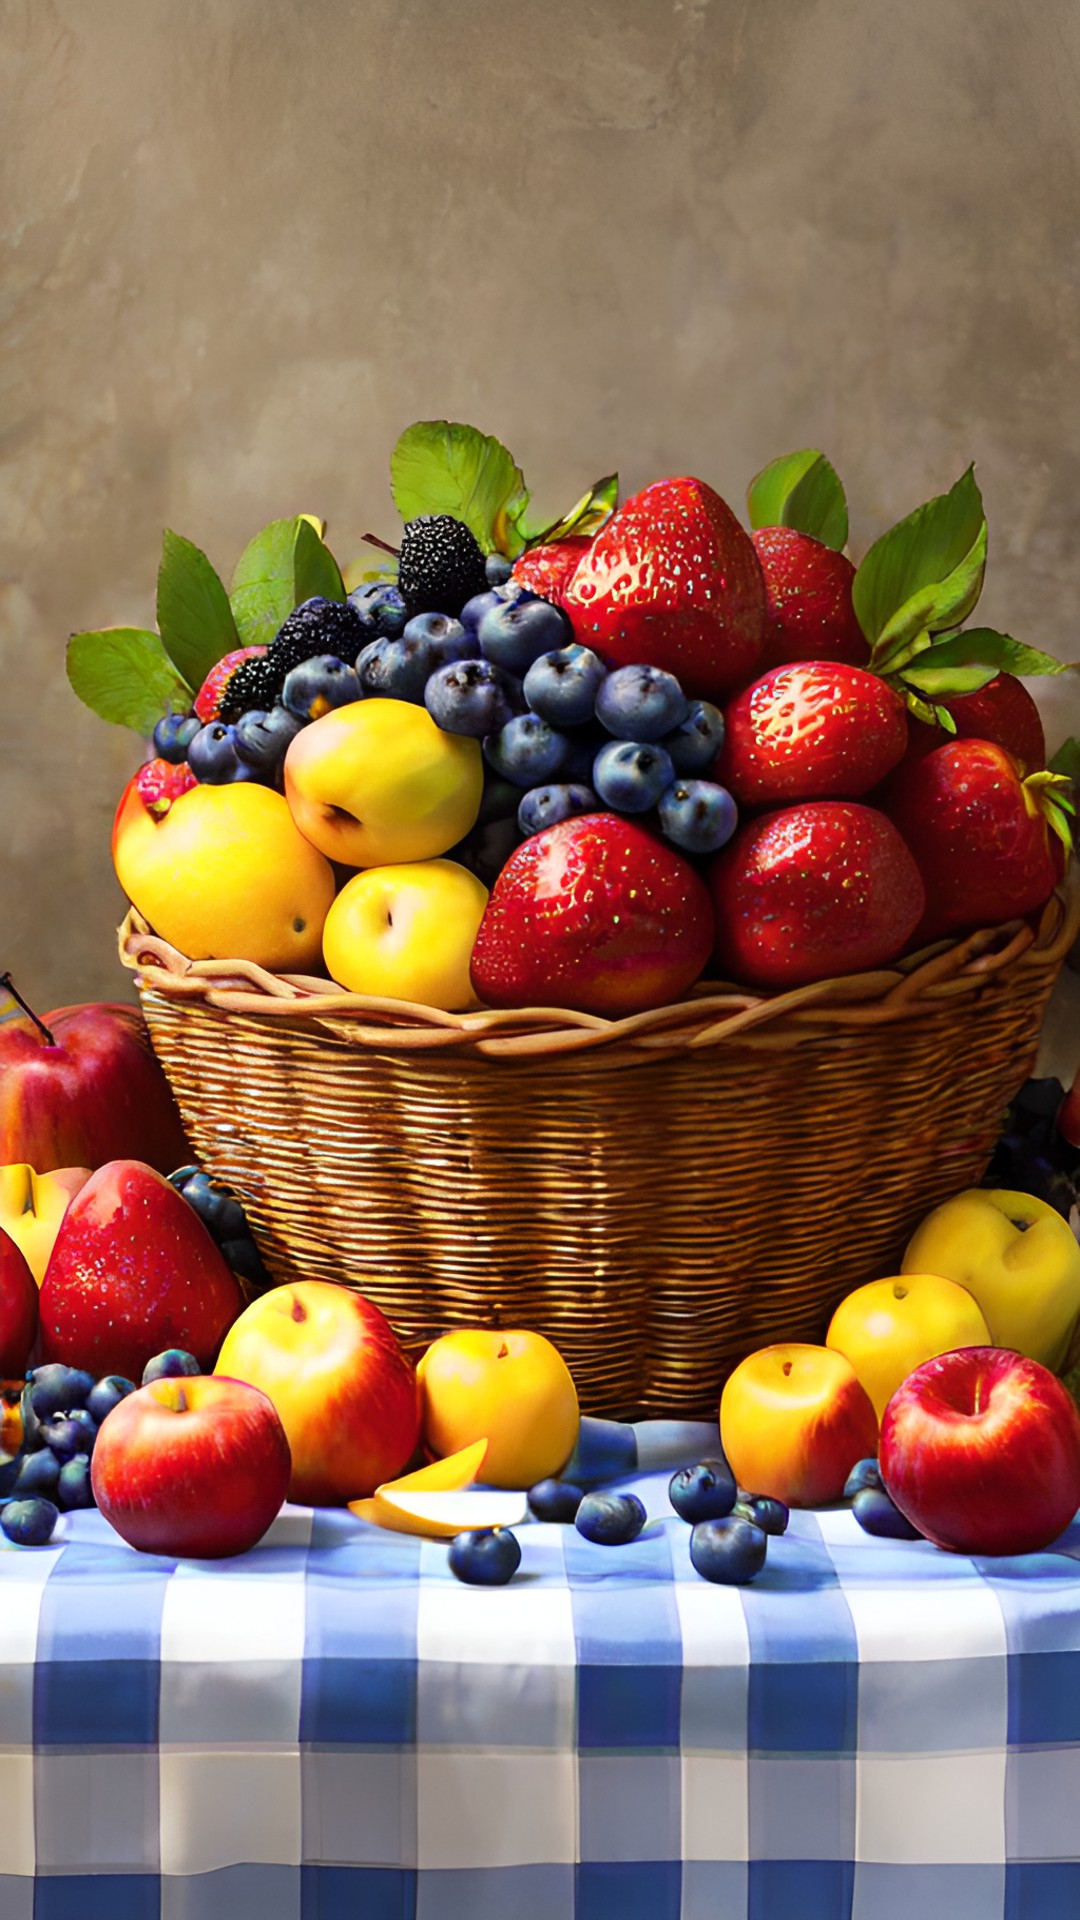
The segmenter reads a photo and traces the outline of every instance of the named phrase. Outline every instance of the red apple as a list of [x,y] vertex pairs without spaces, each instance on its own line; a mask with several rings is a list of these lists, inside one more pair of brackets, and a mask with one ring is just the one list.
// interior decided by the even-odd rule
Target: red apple
[[261,1538],[285,1500],[290,1470],[289,1446],[280,1421],[268,1398],[250,1385],[224,1378],[188,1376],[157,1379],[120,1402],[103,1420],[92,1458],[91,1481],[98,1508],[127,1543],[141,1551],[163,1555],[217,1558],[244,1553]]
[[686,860],[635,822],[606,812],[567,820],[532,837],[515,851],[495,882],[473,951],[472,980],[479,997],[492,1007],[548,1006],[619,1018],[677,1000],[699,977],[712,949],[713,917],[707,888]]
[[113,1372],[138,1381],[147,1360],[171,1346],[190,1352],[209,1371],[225,1333],[245,1305],[241,1288],[210,1234],[183,1196],[153,1168],[134,1160],[116,1160],[97,1170],[72,1200],[60,1226],[40,1291],[41,1330],[47,1357],[102,1375]]
[[384,1315],[375,1305],[351,1289],[325,1282],[303,1281],[268,1291],[249,1305],[225,1338],[215,1372],[255,1384],[272,1400],[287,1434],[293,1462],[288,1498],[307,1505],[339,1504],[372,1494],[376,1486],[396,1476],[414,1453],[419,1435],[419,1398],[414,1370]]
[[91,1166],[136,1155],[166,1174],[192,1158],[168,1083],[151,1049],[145,1022],[136,1008],[120,1004],[92,1003],[53,1011],[42,1020],[51,1042],[31,1020],[14,1020],[0,1025],[0,1164],[27,1163],[40,1174],[64,1167]]
[[23,1377],[38,1327],[38,1288],[32,1271],[21,1248],[7,1232],[0,1229],[0,1377],[14,1379]]
[[883,1415],[879,1457],[882,1476],[891,1498],[916,1528],[941,1548],[969,1555],[1019,1554],[1044,1548],[1061,1534],[1080,1508],[1080,1416],[1067,1390],[1046,1367],[1009,1349],[978,1347],[949,1351],[918,1366],[895,1392]]

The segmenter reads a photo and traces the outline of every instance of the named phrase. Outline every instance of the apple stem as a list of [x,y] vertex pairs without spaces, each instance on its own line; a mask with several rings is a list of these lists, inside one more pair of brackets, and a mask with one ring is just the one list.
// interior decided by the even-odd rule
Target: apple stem
[[182,1385],[177,1388],[176,1406],[176,1410],[183,1412],[188,1410],[188,1404],[185,1391]]
[[381,538],[369,532],[361,536],[364,542],[396,558],[399,557],[400,549],[388,543]]
[[56,1046],[55,1037],[14,985],[10,972],[4,972],[0,977],[0,986],[5,987],[12,997],[40,1031],[50,1046]]

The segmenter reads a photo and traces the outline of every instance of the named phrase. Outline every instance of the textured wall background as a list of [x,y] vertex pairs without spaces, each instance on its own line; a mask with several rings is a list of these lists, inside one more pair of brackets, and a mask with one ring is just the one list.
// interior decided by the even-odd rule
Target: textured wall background
[[[0,0],[5,175],[0,193],[5,313],[0,582],[0,957],[40,1005],[125,993],[112,938],[123,908],[107,850],[112,813],[138,743],[83,711],[65,685],[63,644],[73,628],[150,623],[162,526],[188,534],[227,572],[250,534],[275,514],[320,511],[343,562],[370,525],[394,533],[385,462],[397,431],[415,417],[464,417],[505,439],[553,510],[615,463],[629,488],[668,471],[698,471],[739,506],[747,477],[777,452],[816,443],[839,465],[852,503],[853,551],[977,458],[992,530],[985,619],[1064,657],[1080,655],[1075,612],[1080,584],[1080,244],[1078,240],[1080,11],[1072,0],[555,0],[524,7],[465,0]],[[1048,704],[1052,740],[1080,727],[1077,690],[1056,682]]]

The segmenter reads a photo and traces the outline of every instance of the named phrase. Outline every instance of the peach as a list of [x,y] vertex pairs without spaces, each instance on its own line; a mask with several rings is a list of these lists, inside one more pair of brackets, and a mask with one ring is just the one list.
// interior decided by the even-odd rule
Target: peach
[[485,1436],[489,1439],[482,1474],[486,1484],[507,1489],[526,1489],[561,1470],[576,1444],[580,1418],[577,1391],[561,1354],[543,1335],[524,1330],[503,1331],[477,1328],[454,1331],[433,1342],[417,1365],[423,1432],[427,1448],[438,1456],[452,1453]]
[[797,1507],[819,1506],[840,1498],[850,1470],[858,1460],[877,1452],[878,1423],[872,1403],[845,1355],[823,1346],[792,1343],[762,1348],[742,1361],[724,1385],[720,1405],[720,1427],[723,1450],[739,1484],[752,1493],[769,1495]]

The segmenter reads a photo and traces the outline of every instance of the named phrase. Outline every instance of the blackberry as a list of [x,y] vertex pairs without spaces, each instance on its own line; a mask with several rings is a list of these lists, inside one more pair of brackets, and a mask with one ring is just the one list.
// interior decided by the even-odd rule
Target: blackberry
[[350,666],[368,636],[354,606],[347,601],[337,602],[316,596],[304,602],[289,615],[277,634],[265,658],[268,698],[255,704],[271,707],[280,696],[287,674],[295,667],[314,657],[331,654]]
[[435,610],[456,618],[468,600],[487,589],[486,567],[483,553],[469,526],[449,515],[422,515],[405,525],[400,549],[398,584],[410,616]]
[[227,725],[236,721],[246,712],[271,705],[272,701],[268,696],[268,655],[242,661],[231,674],[220,697],[216,719]]

